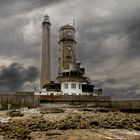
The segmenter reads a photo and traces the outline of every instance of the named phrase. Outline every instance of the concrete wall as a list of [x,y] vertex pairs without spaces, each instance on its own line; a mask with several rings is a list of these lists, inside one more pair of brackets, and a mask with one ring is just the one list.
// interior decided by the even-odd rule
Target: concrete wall
[[26,107],[31,108],[39,106],[40,102],[40,97],[38,96],[32,95],[22,94],[24,95],[9,94],[0,94],[0,110],[4,110],[9,108],[8,107],[9,105],[10,109],[15,109],[23,107]]
[[129,101],[126,100],[124,101],[111,101],[111,106],[112,108],[125,109],[140,109],[140,100],[127,100]]

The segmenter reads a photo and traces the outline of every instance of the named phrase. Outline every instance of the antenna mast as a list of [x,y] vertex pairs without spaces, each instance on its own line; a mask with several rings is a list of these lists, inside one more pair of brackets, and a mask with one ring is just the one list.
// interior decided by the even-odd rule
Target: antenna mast
[[73,19],[73,25],[75,28],[75,19]]

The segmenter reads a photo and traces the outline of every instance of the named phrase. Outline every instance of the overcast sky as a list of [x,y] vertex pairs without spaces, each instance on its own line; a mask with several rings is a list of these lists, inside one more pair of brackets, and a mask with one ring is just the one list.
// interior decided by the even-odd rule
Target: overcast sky
[[[82,63],[82,66],[86,68],[86,76],[90,77],[97,88],[103,88],[105,95],[111,95],[116,98],[140,98],[140,15],[139,17],[140,9],[140,0],[72,0],[74,1],[66,0],[0,0],[0,66],[5,69],[0,69],[0,84],[6,82],[4,76],[8,79],[8,75],[3,75],[2,71],[6,70],[10,73],[11,69],[16,69],[18,74],[21,69],[21,64],[23,64],[22,71],[24,68],[24,74],[29,71],[31,67],[35,69],[37,67],[40,71],[41,43],[41,25],[43,17],[46,13],[50,16],[51,24],[51,42],[52,58],[53,78],[54,80],[57,74],[58,36],[59,28],[64,25],[70,23],[75,19],[76,23],[77,37],[77,53],[78,61]],[[37,70],[35,70],[36,78],[24,80],[19,87],[25,89],[33,89],[34,85],[39,83]],[[3,85],[0,89],[13,89]]]

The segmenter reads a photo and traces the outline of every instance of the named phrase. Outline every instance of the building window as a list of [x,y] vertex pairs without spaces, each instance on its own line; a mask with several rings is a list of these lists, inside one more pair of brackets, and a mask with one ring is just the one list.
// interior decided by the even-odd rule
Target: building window
[[72,89],[76,89],[76,84],[72,83],[71,86]]
[[68,89],[68,84],[64,84],[64,88],[67,89]]

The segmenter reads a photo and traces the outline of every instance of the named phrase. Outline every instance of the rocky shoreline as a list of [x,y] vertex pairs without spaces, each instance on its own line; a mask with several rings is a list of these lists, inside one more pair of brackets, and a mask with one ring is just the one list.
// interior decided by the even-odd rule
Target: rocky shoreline
[[[44,132],[46,137],[52,135],[52,136],[56,134],[57,138],[53,140],[57,140],[58,136],[63,134],[61,133],[70,130],[78,130],[77,132],[80,130],[90,130],[111,129],[123,129],[131,131],[136,131],[139,135],[138,137],[140,138],[140,117],[140,113],[125,113],[118,111],[103,109],[84,108],[66,107],[62,106],[58,107],[44,106],[39,108],[20,111],[24,114],[19,117],[9,117],[9,120],[4,122],[0,121],[0,135],[4,136],[4,139],[10,140],[14,139],[21,140],[29,140],[33,139],[31,135],[34,132]],[[49,130],[57,130],[57,132],[51,134]],[[1,117],[2,120],[2,114],[0,117]]]

